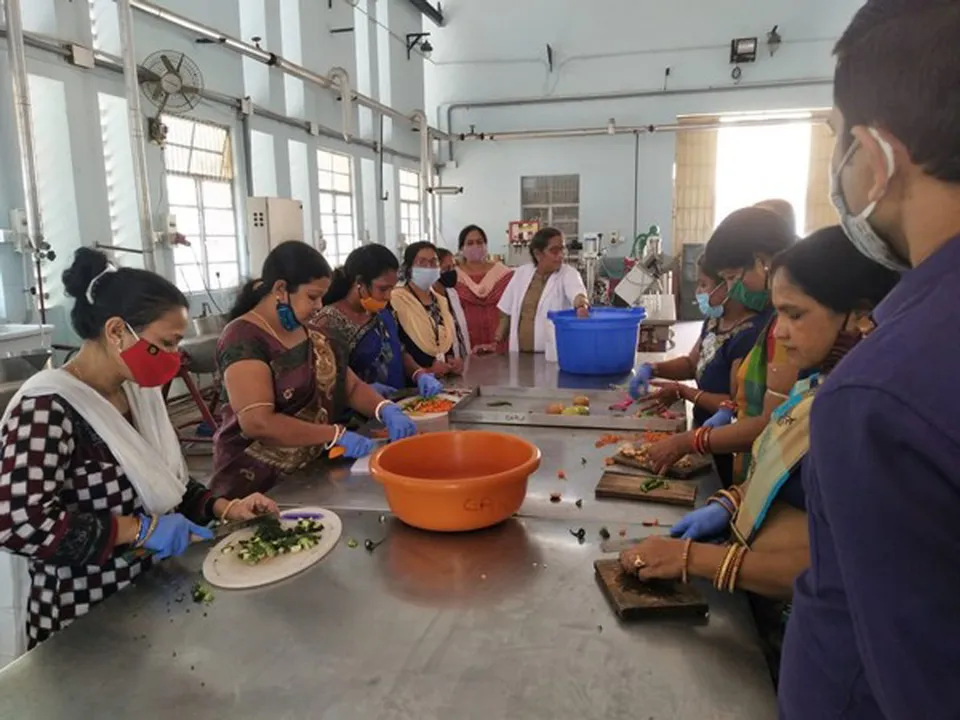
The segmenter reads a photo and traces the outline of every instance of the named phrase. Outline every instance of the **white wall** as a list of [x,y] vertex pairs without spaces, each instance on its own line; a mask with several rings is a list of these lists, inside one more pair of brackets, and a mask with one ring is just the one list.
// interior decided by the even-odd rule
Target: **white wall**
[[[111,243],[139,247],[139,240],[122,77],[106,70],[80,70],[49,54],[28,48],[28,69],[41,142],[41,196],[45,233],[59,258],[44,269],[51,281],[51,319],[58,326],[54,341],[71,342],[65,304],[58,277],[79,244]],[[403,34],[420,29],[420,19],[407,0],[368,0],[361,4],[382,23],[388,21],[393,34],[381,30],[346,0],[227,0],[153,0],[159,5],[244,40],[261,35],[263,47],[325,75],[334,66],[344,67],[355,79],[362,64],[381,65],[383,78],[363,92],[407,112],[424,107],[422,57],[406,61]],[[253,191],[292,196],[304,202],[307,231],[319,227],[315,150],[322,147],[353,155],[357,189],[373,185],[374,153],[334,138],[312,137],[302,130],[261,117],[254,117],[254,188],[246,188],[241,123],[231,108],[204,100],[189,116],[229,126],[233,136],[239,214],[243,214],[242,199]],[[251,96],[256,103],[272,111],[340,130],[342,125],[341,105],[333,94],[296,80],[216,45],[197,44],[189,33],[134,11],[136,59],[162,49],[181,50],[199,64],[207,89],[234,97]],[[22,0],[25,29],[117,54],[120,50],[115,0]],[[24,207],[5,42],[0,42],[0,229],[8,227],[9,210]],[[21,322],[32,311],[23,261],[10,244],[0,244],[0,321]],[[383,204],[373,192],[367,199],[356,193],[358,238],[369,228],[371,237],[395,245],[397,234],[385,225],[395,214],[396,192]],[[149,179],[156,216],[165,214],[162,187],[163,158],[160,149],[148,146]],[[414,156],[420,154],[417,136],[406,127],[396,128],[386,145]],[[106,162],[129,194],[117,202],[112,223],[107,203]],[[418,160],[387,156],[389,174],[399,167],[418,168]],[[357,34],[370,30],[371,43],[357,53]],[[170,254],[164,250],[158,259],[158,268],[169,275]],[[110,133],[101,129],[101,111],[106,107]],[[332,34],[329,29],[356,27],[354,32]],[[136,255],[119,256],[119,260],[136,265]],[[152,113],[153,105],[142,99],[144,113]],[[378,139],[369,132],[357,135],[366,140]]]
[[[482,3],[452,0],[442,5],[449,21],[445,29],[429,28],[435,51],[426,66],[427,102],[439,127],[447,129],[447,110],[452,104],[516,98],[663,90],[667,66],[671,69],[667,94],[639,98],[454,110],[451,129],[462,134],[475,124],[477,132],[605,126],[611,116],[621,126],[673,123],[682,114],[826,107],[832,102],[829,83],[787,88],[751,89],[750,84],[832,78],[832,46],[861,1],[739,0],[735,2],[616,0],[590,4],[571,0],[488,0]],[[442,171],[443,185],[464,185],[464,195],[442,198],[441,229],[447,244],[453,243],[461,226],[475,222],[485,226],[493,244],[502,247],[508,222],[520,218],[520,176],[579,172],[581,179],[581,231],[634,232],[634,140],[631,135],[574,139],[457,143],[453,161]],[[640,137],[639,230],[659,222],[670,248],[674,135],[663,133]],[[760,61],[744,67],[741,87],[729,92],[704,92],[732,86],[729,44],[734,37],[761,37]],[[766,33],[777,24],[785,42],[772,59],[765,47]],[[545,44],[554,47],[554,71],[547,71]],[[440,159],[448,160],[444,144]]]

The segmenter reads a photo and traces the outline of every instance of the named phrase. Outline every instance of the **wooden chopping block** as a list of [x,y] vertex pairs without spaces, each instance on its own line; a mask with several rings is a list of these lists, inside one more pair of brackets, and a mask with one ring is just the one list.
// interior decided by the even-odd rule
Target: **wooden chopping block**
[[618,560],[596,560],[594,564],[597,580],[617,616],[624,621],[655,617],[703,617],[708,614],[709,606],[700,592],[690,585],[686,585],[676,581],[654,581],[642,582],[637,578],[624,572]]
[[666,480],[667,486],[652,489],[646,492],[641,489],[644,483],[648,481],[652,476],[618,474],[607,470],[601,478],[595,489],[595,498],[610,498],[662,503],[687,507],[694,507],[697,493],[697,484],[675,480]]

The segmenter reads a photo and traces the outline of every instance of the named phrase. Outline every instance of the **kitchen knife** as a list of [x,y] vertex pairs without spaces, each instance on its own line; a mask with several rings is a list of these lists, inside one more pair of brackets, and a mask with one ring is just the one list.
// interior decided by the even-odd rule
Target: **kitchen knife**
[[280,519],[279,513],[267,513],[244,520],[235,521],[219,525],[214,531],[214,536],[212,541],[217,541],[239,530],[251,527],[256,527],[266,522]]

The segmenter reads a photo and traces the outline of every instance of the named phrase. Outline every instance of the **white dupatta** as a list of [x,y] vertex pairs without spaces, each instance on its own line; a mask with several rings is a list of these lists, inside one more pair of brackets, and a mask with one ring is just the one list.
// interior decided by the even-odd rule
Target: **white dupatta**
[[[92,388],[63,370],[44,370],[27,379],[10,401],[0,421],[0,433],[5,426],[12,412],[24,398],[56,394],[61,397],[86,420],[94,431],[108,446],[136,491],[145,509],[150,513],[163,514],[175,508],[182,500],[188,479],[187,469],[175,430],[170,420],[159,388],[142,388],[126,382],[124,389],[138,432],[115,407]],[[29,592],[29,578],[27,562],[24,558],[0,552],[0,582],[9,578],[14,611],[12,628],[0,628],[0,633],[13,633],[16,654],[25,653],[27,641],[25,632],[27,596]]]
[[44,370],[27,379],[7,406],[0,424],[0,429],[5,425],[12,411],[24,397],[59,395],[86,420],[94,431],[109,447],[149,513],[166,514],[180,504],[187,485],[188,475],[176,432],[170,420],[159,388],[143,388],[127,382],[123,386],[136,427],[132,426],[114,406],[96,391],[64,370]]
[[[547,312],[573,309],[576,298],[580,295],[587,296],[587,292],[579,272],[565,262],[558,271],[548,277],[536,310],[534,332],[534,352],[545,352],[545,359],[549,362],[557,362],[557,350],[554,324],[548,320]],[[531,262],[516,269],[498,305],[500,311],[510,316],[509,349],[511,353],[519,352],[519,341],[518,332],[521,308],[524,298],[536,271],[536,266]]]

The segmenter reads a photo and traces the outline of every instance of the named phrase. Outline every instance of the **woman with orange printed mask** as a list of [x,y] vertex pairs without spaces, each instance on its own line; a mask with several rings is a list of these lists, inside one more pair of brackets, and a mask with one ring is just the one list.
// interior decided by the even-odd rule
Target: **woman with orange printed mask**
[[405,386],[415,386],[420,396],[429,397],[441,391],[440,382],[402,349],[397,322],[389,306],[390,297],[398,281],[399,262],[394,253],[382,245],[372,244],[358,248],[350,253],[344,266],[334,271],[329,290],[324,297],[324,307],[315,314],[311,323],[335,344],[343,348],[351,370],[386,398]]

